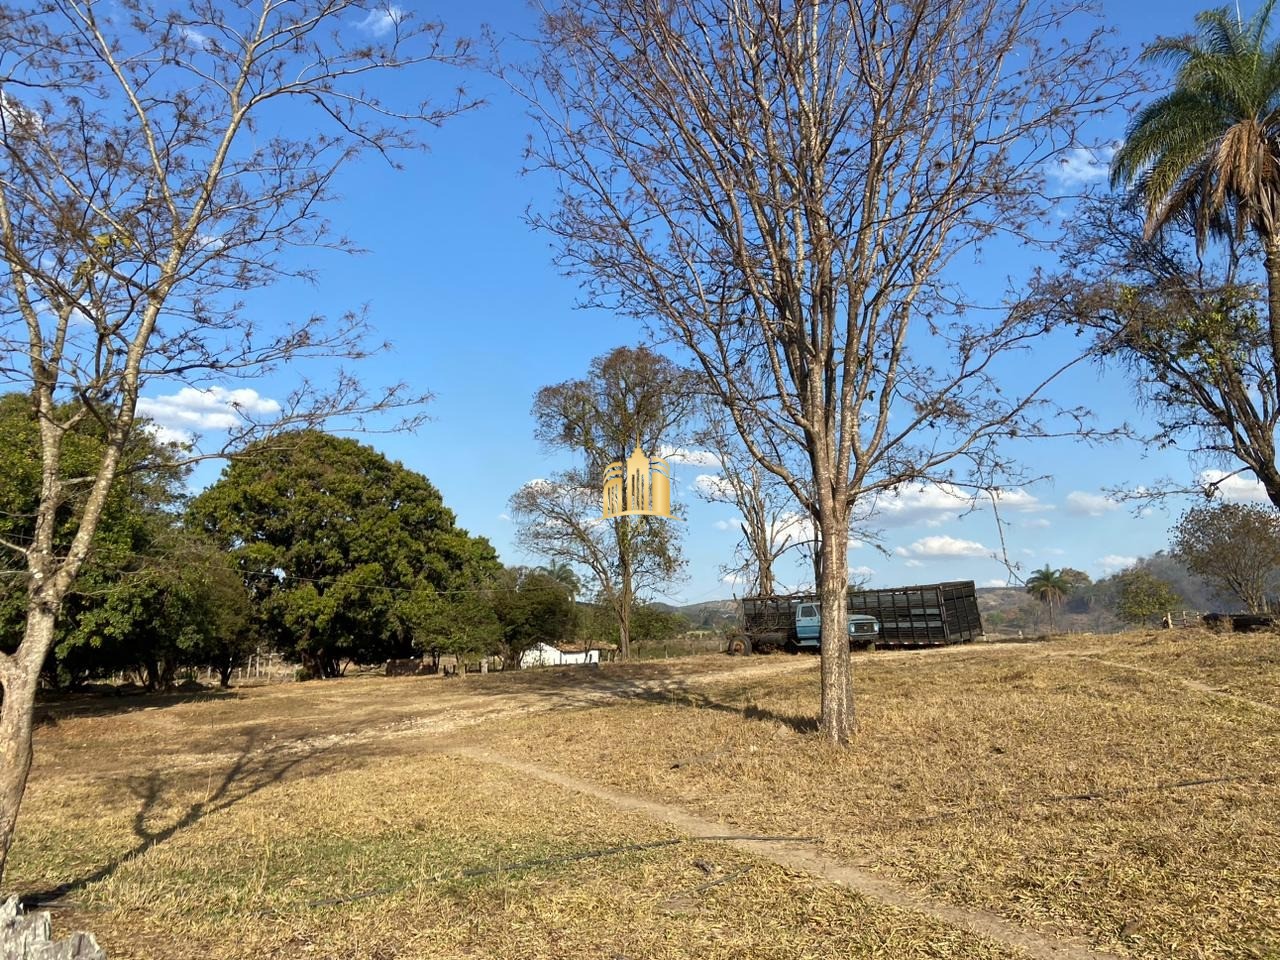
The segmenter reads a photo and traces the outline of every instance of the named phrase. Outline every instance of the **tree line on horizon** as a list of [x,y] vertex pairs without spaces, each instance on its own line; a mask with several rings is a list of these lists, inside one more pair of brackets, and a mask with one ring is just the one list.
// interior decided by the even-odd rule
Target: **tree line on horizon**
[[[1185,511],[1172,528],[1170,549],[1139,559],[1126,568],[1095,582],[1085,572],[1069,568],[1054,569],[1047,563],[1028,577],[1023,590],[1038,601],[1053,629],[1056,612],[1089,616],[1092,629],[1123,625],[1151,625],[1170,615],[1190,609],[1198,613],[1259,613],[1280,611],[1280,514],[1269,504],[1221,502],[1195,506]],[[1022,620],[1003,614],[997,619],[1000,626],[1024,627]]]

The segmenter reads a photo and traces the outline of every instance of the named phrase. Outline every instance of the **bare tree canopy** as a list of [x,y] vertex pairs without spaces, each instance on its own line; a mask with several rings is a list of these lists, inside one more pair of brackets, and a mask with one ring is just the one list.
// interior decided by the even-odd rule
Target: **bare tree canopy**
[[[21,644],[0,656],[0,870],[8,849],[30,762],[31,713],[37,676],[53,638],[58,611],[84,563],[131,432],[141,390],[166,379],[193,386],[258,375],[306,357],[359,358],[371,349],[363,316],[303,317],[267,324],[253,318],[240,298],[277,278],[309,274],[285,253],[294,247],[354,248],[331,232],[322,214],[338,172],[364,153],[393,157],[420,144],[420,132],[470,105],[455,91],[440,105],[387,103],[374,93],[379,77],[429,63],[458,64],[466,59],[466,46],[446,44],[442,27],[387,7],[381,13],[349,0],[195,0],[170,8],[135,0],[106,5],[82,0],[40,0],[22,7],[0,6],[0,383],[28,394],[40,432],[41,490],[30,538],[3,544],[26,569],[27,619]],[[310,425],[332,416],[416,407],[422,400],[403,387],[368,393],[352,373],[327,371],[322,387],[302,381],[272,424],[249,423],[231,443],[287,425]],[[96,422],[105,439],[100,460],[88,475],[68,476],[61,460],[64,440],[85,419]],[[68,548],[56,548],[53,529],[71,515],[77,528]],[[386,17],[375,32],[362,29],[371,16]]]
[[802,540],[812,541],[812,526],[807,516],[798,513],[795,498],[778,477],[761,467],[747,451],[721,403],[714,397],[702,404],[702,423],[694,439],[699,446],[707,448],[717,459],[721,472],[697,489],[698,494],[708,502],[729,504],[739,511],[741,536],[732,562],[722,567],[722,573],[749,594],[772,595],[776,592],[774,565],[783,554]]
[[757,0],[663,4],[645,0],[569,0],[544,18],[538,60],[512,81],[528,93],[539,129],[531,147],[531,165],[556,175],[560,203],[534,220],[559,240],[561,266],[586,278],[591,299],[638,317],[693,352],[756,462],[782,480],[813,518],[822,542],[822,736],[847,743],[854,717],[845,623],[849,514],[857,500],[911,481],[946,478],[960,469],[980,484],[997,483],[1010,467],[995,447],[1001,436],[1048,433],[1039,400],[1053,369],[1025,391],[1000,391],[1001,357],[1030,346],[1043,327],[1020,315],[972,314],[945,272],[958,255],[1001,233],[1032,242],[1046,206],[1046,165],[1080,140],[1079,125],[1114,102],[1118,59],[1096,34],[1074,22],[1085,6],[1013,0],[875,0],[846,4]]

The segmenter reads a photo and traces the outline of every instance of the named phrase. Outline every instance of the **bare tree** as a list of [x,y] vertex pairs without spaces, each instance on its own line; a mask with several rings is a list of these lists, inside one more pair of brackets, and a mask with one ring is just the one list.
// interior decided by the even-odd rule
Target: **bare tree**
[[619,625],[619,654],[624,659],[629,656],[631,612],[637,597],[669,583],[681,570],[680,525],[670,520],[646,516],[603,517],[601,493],[605,466],[625,459],[637,447],[650,456],[656,455],[663,440],[674,441],[695,405],[692,375],[668,359],[644,347],[621,347],[593,360],[587,377],[543,388],[535,398],[533,412],[537,422],[536,436],[550,447],[570,451],[582,459],[580,467],[526,485],[511,498],[512,517],[520,524],[518,543],[535,554],[587,568],[595,581],[599,597],[611,607]]
[[756,462],[783,481],[813,519],[821,542],[822,737],[846,744],[855,725],[845,609],[849,515],[860,499],[914,480],[946,480],[960,470],[990,487],[1010,466],[995,449],[999,437],[1048,433],[1039,402],[1056,369],[1019,394],[999,390],[1005,356],[1030,346],[1043,328],[1020,316],[966,311],[965,296],[944,274],[959,253],[1001,233],[1030,243],[1045,209],[1045,166],[1074,144],[1081,121],[1112,104],[1116,60],[1097,33],[1073,23],[1084,4],[1055,6],[1030,0],[868,0],[858,3],[693,0],[673,5],[649,0],[569,0],[544,17],[538,59],[511,82],[529,96],[539,130],[531,145],[531,165],[554,173],[561,202],[534,221],[560,240],[560,264],[587,277],[590,299],[650,322],[694,354]]
[[1143,500],[1195,491],[1213,496],[1225,481],[1247,469],[1259,480],[1273,504],[1280,506],[1280,476],[1275,437],[1280,420],[1280,372],[1276,366],[1261,279],[1246,266],[1259,256],[1250,237],[1197,252],[1191,239],[1169,229],[1146,238],[1140,197],[1098,197],[1079,209],[1061,250],[1062,272],[1037,277],[1022,307],[1049,324],[1075,326],[1091,334],[1099,361],[1120,366],[1129,376],[1156,426],[1147,443],[1154,447],[1184,449],[1197,467],[1227,467],[1215,478],[1209,476],[1197,485],[1165,479],[1118,495]]
[[[247,314],[241,296],[278,278],[309,276],[285,257],[290,247],[354,248],[331,234],[321,213],[338,171],[370,151],[392,160],[398,151],[420,145],[419,131],[469,106],[460,91],[442,108],[416,102],[399,108],[365,89],[383,75],[427,63],[457,64],[465,60],[466,45],[445,45],[440,24],[415,22],[395,7],[376,8],[346,0],[200,0],[161,9],[141,0],[109,5],[77,0],[0,7],[0,379],[27,394],[40,434],[41,488],[29,538],[2,544],[23,566],[26,585],[26,626],[16,649],[0,656],[0,870],[7,856],[31,761],[31,721],[37,678],[54,636],[61,607],[85,562],[132,432],[141,390],[159,383],[205,384],[258,375],[307,357],[358,358],[367,353],[365,319],[356,313],[331,323],[319,317],[264,324]],[[232,444],[278,429],[421,403],[402,386],[370,394],[350,372],[329,373],[323,388],[302,381],[273,424],[246,417]],[[105,439],[96,467],[86,475],[68,476],[63,461],[64,443],[84,421],[93,421]],[[69,525],[75,533],[64,550],[55,536]]]
[[740,583],[748,594],[772,595],[776,592],[774,564],[805,532],[807,518],[799,513],[795,499],[784,483],[754,460],[744,446],[727,413],[713,396],[703,403],[702,424],[694,438],[695,444],[705,448],[716,457],[720,471],[698,487],[697,494],[709,502],[729,504],[739,510],[741,538],[735,551],[734,561],[721,567],[722,573]]
[[546,480],[533,481],[520,489],[510,500],[511,515],[518,525],[516,541],[531,553],[586,569],[595,585],[595,599],[605,605],[618,628],[619,654],[624,660],[630,656],[632,616],[638,599],[667,586],[679,575],[684,563],[671,521],[649,517],[625,517],[606,520],[602,518],[599,478],[590,478],[581,471],[566,471]]

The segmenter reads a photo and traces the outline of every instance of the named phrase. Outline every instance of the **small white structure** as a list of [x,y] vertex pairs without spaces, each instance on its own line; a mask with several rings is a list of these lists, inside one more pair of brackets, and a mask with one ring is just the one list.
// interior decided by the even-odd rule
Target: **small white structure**
[[521,655],[520,668],[544,666],[576,665],[600,662],[600,650],[596,648],[562,649],[541,642]]

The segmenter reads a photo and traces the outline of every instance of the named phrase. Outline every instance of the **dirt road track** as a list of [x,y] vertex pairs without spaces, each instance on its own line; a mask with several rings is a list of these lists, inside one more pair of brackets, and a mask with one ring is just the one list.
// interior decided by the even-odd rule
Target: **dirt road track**
[[[1036,960],[1115,960],[1115,955],[1095,950],[1080,942],[1050,938],[1019,926],[987,911],[962,907],[924,898],[865,870],[824,856],[812,847],[773,841],[731,840],[726,842],[752,855],[795,871],[804,872],[847,888],[863,896],[901,909],[913,911],[1023,951]],[[640,814],[695,837],[715,837],[734,832],[734,828],[701,818],[679,808],[621,792],[477,747],[449,749],[451,754],[498,766],[607,802],[623,811]]]

